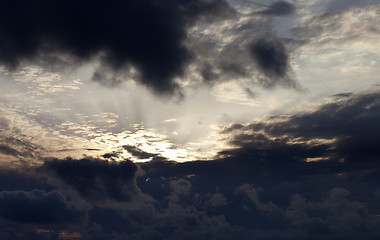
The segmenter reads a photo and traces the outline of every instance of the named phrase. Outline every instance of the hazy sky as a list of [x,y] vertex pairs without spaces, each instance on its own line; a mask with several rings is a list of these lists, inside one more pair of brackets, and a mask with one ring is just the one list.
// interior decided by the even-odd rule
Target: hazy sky
[[300,0],[278,1],[214,0],[44,1],[3,0],[0,19],[0,227],[0,239],[378,239],[380,235],[380,141],[380,0]]

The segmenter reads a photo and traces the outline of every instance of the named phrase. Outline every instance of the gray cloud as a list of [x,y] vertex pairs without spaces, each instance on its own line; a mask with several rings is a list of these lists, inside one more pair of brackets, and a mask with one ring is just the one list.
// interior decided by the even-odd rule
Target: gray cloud
[[[366,38],[370,40],[375,36],[379,35],[380,31],[378,27],[378,20],[376,11],[379,7],[379,4],[374,2],[365,2],[349,1],[345,2],[344,7],[339,2],[341,1],[335,1],[341,7],[337,8],[327,6],[328,10],[306,18],[302,23],[291,28],[292,33],[293,32],[297,39],[305,41],[315,45],[316,47],[327,46],[332,46],[341,47],[348,43],[351,43],[357,41],[362,41]],[[355,7],[361,6],[359,10]],[[334,5],[334,1],[329,3]]]
[[295,13],[296,7],[290,3],[289,3],[285,1],[277,1],[271,5],[265,10],[260,12],[261,14],[277,16],[289,15]]
[[216,193],[212,194],[205,195],[209,197],[209,199],[205,202],[206,206],[214,207],[220,207],[227,206],[228,204],[226,197],[223,194],[219,193]]
[[[272,28],[270,21],[262,19],[252,18],[243,22],[239,22],[224,31],[223,35],[227,36],[232,39],[222,44],[213,41],[209,38],[215,37],[200,34],[189,39],[188,43],[194,51],[197,61],[196,67],[195,71],[199,74],[204,82],[211,85],[233,80],[238,81],[244,79],[250,79],[252,86],[261,86],[267,88],[278,86],[294,88],[299,89],[299,85],[291,65],[291,53],[300,46],[304,44],[302,40],[286,39],[280,38]],[[219,35],[217,32],[212,34]]]
[[[289,57],[287,52],[284,46],[279,39],[274,37],[268,36],[263,38],[256,40],[249,46],[250,55],[255,62],[258,67],[265,76],[269,79],[288,78],[289,73],[291,70],[289,63]],[[275,80],[272,80],[272,82],[267,81],[261,82],[268,87],[275,85]]]
[[302,39],[307,39],[315,37],[327,32],[333,32],[339,30],[341,27],[343,22],[342,22],[345,11],[335,11],[331,12],[325,12],[311,17],[302,24],[292,28],[292,31]]

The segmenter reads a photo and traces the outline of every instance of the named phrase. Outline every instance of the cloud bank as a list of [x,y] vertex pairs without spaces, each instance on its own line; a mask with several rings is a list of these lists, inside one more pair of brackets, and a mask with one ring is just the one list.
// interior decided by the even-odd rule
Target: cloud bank
[[[0,183],[12,181],[13,184],[0,184],[0,222],[4,227],[0,233],[2,239],[27,239],[31,236],[41,239],[60,239],[65,233],[80,239],[94,238],[101,239],[168,239],[172,238],[191,239],[327,239],[374,239],[380,236],[379,202],[380,194],[378,183],[380,171],[378,145],[376,139],[380,132],[378,128],[380,97],[378,92],[363,94],[350,94],[344,93],[333,96],[329,102],[312,111],[284,116],[272,116],[262,121],[246,124],[234,124],[225,128],[222,133],[234,148],[221,151],[215,160],[178,163],[157,157],[154,161],[136,164],[129,161],[114,162],[110,153],[108,160],[92,158],[75,159],[43,159],[42,166],[25,166],[18,170],[4,169],[0,174]],[[126,146],[127,150],[144,158],[151,156],[131,146]]]

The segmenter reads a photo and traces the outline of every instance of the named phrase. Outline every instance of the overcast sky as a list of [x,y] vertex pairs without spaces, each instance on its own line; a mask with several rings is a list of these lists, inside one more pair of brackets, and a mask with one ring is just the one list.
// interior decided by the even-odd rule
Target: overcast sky
[[277,1],[223,0],[175,0],[83,1],[3,0],[0,18],[0,229],[0,239],[317,239],[380,239],[380,124],[380,0],[299,0]]

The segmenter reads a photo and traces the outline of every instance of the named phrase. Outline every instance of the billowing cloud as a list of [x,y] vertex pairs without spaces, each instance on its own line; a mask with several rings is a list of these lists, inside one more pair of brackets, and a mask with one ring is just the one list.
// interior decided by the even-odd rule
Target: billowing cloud
[[0,63],[10,69],[16,69],[20,64],[39,63],[45,65],[68,64],[72,66],[95,59],[100,59],[101,65],[92,78],[107,85],[114,85],[128,77],[137,78],[143,84],[149,87],[158,93],[173,93],[179,87],[174,78],[183,76],[185,68],[191,59],[191,52],[183,44],[187,34],[187,28],[199,20],[204,21],[212,21],[225,18],[234,15],[234,11],[224,0],[206,1],[201,0],[181,1],[154,1],[150,0],[138,1],[83,1],[79,3],[75,1],[57,1],[48,4],[44,1],[37,0],[30,2],[21,1],[4,1],[4,10],[1,15],[0,22]]

